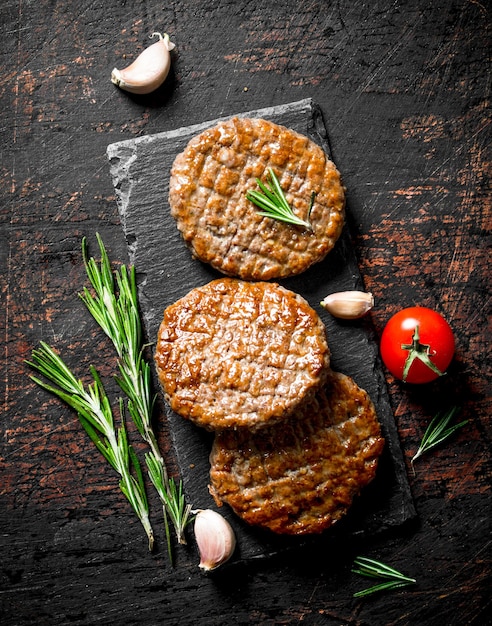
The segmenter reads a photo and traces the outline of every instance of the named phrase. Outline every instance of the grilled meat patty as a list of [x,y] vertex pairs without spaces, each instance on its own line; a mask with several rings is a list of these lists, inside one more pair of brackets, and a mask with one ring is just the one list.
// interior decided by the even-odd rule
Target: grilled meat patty
[[[183,237],[195,256],[225,274],[248,280],[266,280],[299,274],[315,263],[321,261],[333,247],[342,230],[344,219],[345,194],[338,170],[319,146],[306,137],[284,127],[262,119],[234,118],[218,124],[193,138],[182,153],[177,156],[171,170],[169,201],[172,214]],[[248,190],[258,189],[256,178],[268,183],[268,167],[273,169],[294,213],[304,220],[310,219],[312,230],[287,224],[259,214],[258,208],[245,196]],[[309,208],[313,191],[316,197],[309,217]]]
[[266,528],[277,533],[296,535],[321,532],[339,520],[348,510],[354,498],[374,477],[379,457],[384,445],[374,407],[366,392],[359,388],[352,379],[339,373],[331,372],[325,385],[316,395],[315,401],[301,407],[297,413],[281,423],[255,432],[227,430],[216,434],[211,454],[210,491],[218,504],[227,503],[242,518],[250,524]]
[[155,360],[160,381],[166,398],[175,412],[210,430],[243,426],[252,429],[283,419],[309,398],[326,378],[329,364],[329,353],[324,325],[317,314],[302,297],[274,283],[244,281],[231,278],[222,278],[195,289],[166,309],[158,334]]

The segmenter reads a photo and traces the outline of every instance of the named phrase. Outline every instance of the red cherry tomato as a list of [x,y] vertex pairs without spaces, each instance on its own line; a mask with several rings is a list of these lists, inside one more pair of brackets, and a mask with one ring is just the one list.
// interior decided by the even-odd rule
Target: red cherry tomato
[[433,310],[425,307],[410,307],[400,311],[390,318],[382,333],[380,349],[383,362],[390,372],[397,378],[409,383],[424,383],[429,382],[444,374],[454,356],[455,342],[452,330],[447,322],[440,314]]

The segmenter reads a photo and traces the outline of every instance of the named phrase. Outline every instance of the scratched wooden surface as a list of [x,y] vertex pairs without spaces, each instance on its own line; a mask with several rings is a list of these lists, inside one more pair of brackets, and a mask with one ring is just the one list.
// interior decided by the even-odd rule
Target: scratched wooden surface
[[[6,0],[0,5],[1,43],[0,279],[2,303],[2,415],[0,425],[0,623],[9,625],[48,624],[360,624],[488,624],[491,607],[490,492],[492,470],[490,415],[490,67],[491,15],[487,2],[458,0],[286,1],[281,4],[257,0],[147,1],[103,3]],[[81,238],[86,235],[95,251],[95,232],[101,233],[112,258],[126,261],[127,251],[105,154],[108,144],[245,111],[308,98],[321,104],[333,151],[347,187],[353,237],[361,274],[377,300],[371,318],[378,335],[392,312],[415,303],[434,307],[445,315],[455,330],[458,352],[448,375],[433,385],[409,389],[386,376],[418,516],[417,522],[375,538],[334,545],[325,536],[313,550],[264,561],[208,578],[200,575],[193,543],[179,551],[174,571],[167,563],[157,501],[150,495],[158,546],[150,555],[138,522],[117,489],[115,478],[88,440],[71,411],[30,382],[24,361],[42,339],[57,348],[81,378],[93,362],[109,382],[114,366],[112,349],[96,328],[76,294],[86,282],[80,251]],[[167,30],[176,44],[172,72],[163,88],[149,97],[134,97],[119,91],[108,79],[113,66],[122,67],[145,46],[153,30]],[[352,597],[366,582],[349,571],[357,553],[381,560],[418,579],[414,587],[361,600]],[[442,447],[420,460],[412,474],[409,464],[428,421],[437,409],[458,402],[470,423]],[[176,467],[165,423],[157,430],[171,470]]]

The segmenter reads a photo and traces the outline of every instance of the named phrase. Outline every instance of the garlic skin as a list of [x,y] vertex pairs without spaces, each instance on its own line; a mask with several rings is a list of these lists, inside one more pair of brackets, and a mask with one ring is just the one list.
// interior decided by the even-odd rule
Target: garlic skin
[[372,294],[359,291],[346,291],[344,292],[337,292],[329,295],[319,303],[335,317],[343,319],[357,319],[363,316],[374,307],[374,299]]
[[194,532],[200,556],[200,560],[199,567],[206,572],[212,571],[227,561],[233,554],[236,544],[236,540],[234,532],[227,520],[220,514],[210,509],[193,511],[197,513],[194,524]]
[[127,68],[120,70],[114,68],[111,75],[111,81],[120,88],[126,91],[137,94],[147,94],[157,89],[165,80],[169,72],[171,65],[171,60],[170,51],[176,47],[170,40],[167,34],[162,35],[154,31],[150,37],[158,36],[160,40],[146,48]]

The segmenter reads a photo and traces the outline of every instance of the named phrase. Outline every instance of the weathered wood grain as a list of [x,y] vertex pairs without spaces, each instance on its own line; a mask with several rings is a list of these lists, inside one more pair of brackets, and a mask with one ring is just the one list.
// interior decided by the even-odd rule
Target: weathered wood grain
[[[490,487],[492,474],[490,412],[490,9],[485,2],[411,0],[274,2],[217,0],[168,2],[100,3],[5,0],[0,7],[1,40],[0,281],[2,320],[2,407],[0,457],[0,619],[3,624],[192,624],[421,624],[434,624],[436,614],[447,624],[486,624],[490,610]],[[179,552],[175,571],[167,566],[159,513],[153,517],[159,544],[156,555],[149,555],[139,526],[108,470],[70,411],[30,382],[24,360],[42,339],[57,347],[82,378],[92,361],[99,365],[110,389],[114,362],[112,349],[99,333],[76,295],[86,281],[80,253],[81,238],[100,231],[113,258],[125,261],[127,253],[105,155],[108,144],[244,111],[308,98],[318,101],[324,113],[334,157],[347,185],[353,239],[365,285],[377,297],[372,319],[378,334],[393,311],[415,302],[435,307],[449,319],[457,338],[457,355],[447,377],[430,386],[413,390],[386,377],[407,467],[430,417],[441,405],[458,401],[470,423],[447,444],[419,461],[409,478],[420,522],[396,533],[348,545],[323,544],[316,550],[249,566],[232,577],[225,574],[212,579],[200,576],[193,544]],[[146,98],[129,96],[111,85],[109,75],[149,43],[148,35],[159,28],[168,32],[177,45],[170,78],[158,92]],[[361,602],[351,596],[366,583],[349,572],[352,559],[358,552],[380,559],[417,578],[417,586]],[[160,424],[159,439],[165,449],[169,434]]]

